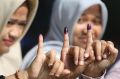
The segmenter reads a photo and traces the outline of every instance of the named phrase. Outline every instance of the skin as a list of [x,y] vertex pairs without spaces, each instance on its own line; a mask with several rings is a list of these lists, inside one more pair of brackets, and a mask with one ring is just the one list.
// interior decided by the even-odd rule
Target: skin
[[[28,69],[24,70],[19,70],[17,73],[18,77],[21,79],[34,79],[38,78],[38,75],[41,74],[44,76],[40,78],[44,79],[46,78],[47,79],[52,77],[49,75],[53,75],[58,76],[63,73],[64,74],[68,74],[69,72],[70,71],[64,70],[64,64],[61,60],[57,60],[56,57],[55,51],[53,50],[50,51],[46,54],[43,53],[43,38],[41,34],[39,37],[39,42],[38,46],[37,55]],[[0,51],[4,52],[9,51],[9,47],[15,43],[22,34],[24,31],[26,23],[27,23],[28,9],[26,6],[22,6],[18,8],[12,16],[11,16],[9,21],[8,22],[7,26],[5,26],[5,27],[1,33],[2,37],[0,41],[0,43],[2,46],[0,50]],[[8,76],[4,79],[16,79],[16,77],[14,73],[13,75]],[[43,71],[47,71],[48,73],[44,75]],[[4,39],[7,39],[8,41],[4,41]],[[12,42],[11,42],[8,40],[12,40]],[[50,70],[51,68],[51,72]],[[49,76],[46,76],[47,75]]]
[[25,28],[26,22],[27,24],[27,19],[28,11],[27,7],[23,6],[19,8],[18,7],[18,11],[17,9],[16,11],[10,18],[7,25],[5,26],[0,34],[1,35],[0,42],[0,54],[2,54],[9,51],[10,46],[11,46],[19,39],[23,32]]
[[[53,64],[55,65],[50,73],[51,76],[52,74],[52,78],[55,77],[55,79],[74,79],[78,76],[83,73],[85,75],[92,77],[97,77],[101,76],[104,70],[114,62],[117,56],[118,50],[114,47],[113,43],[109,41],[97,40],[101,34],[102,30],[101,15],[101,11],[99,6],[97,5],[96,5],[89,8],[85,11],[80,19],[75,25],[73,41],[73,45],[71,48],[69,45],[69,40],[68,33],[65,33],[64,36],[63,46],[61,52],[61,61],[65,64],[60,66],[58,66],[61,64]],[[92,29],[87,30],[87,24],[88,24],[92,25]],[[68,75],[63,74],[63,70],[66,70],[70,72]],[[47,78],[45,77],[46,73],[44,73],[43,79]],[[47,71],[46,68],[43,70]],[[106,53],[106,48],[107,50],[107,52]],[[107,53],[108,52],[109,52],[109,54]],[[60,70],[59,68],[60,67]],[[59,70],[56,70],[57,69]]]
[[[63,62],[64,65],[60,65],[60,63],[53,63],[52,65],[52,69],[51,69],[47,67],[45,68],[40,68],[44,71],[47,71],[44,73],[40,73],[44,75],[39,75],[41,79],[45,79],[49,78],[53,79],[74,79],[78,76],[83,73],[85,75],[92,77],[97,77],[101,76],[104,70],[114,62],[117,56],[118,52],[118,51],[114,46],[114,45],[111,41],[97,40],[101,34],[102,30],[101,15],[101,11],[99,6],[97,5],[96,5],[89,8],[85,11],[80,19],[75,25],[75,30],[73,34],[74,34],[73,41],[73,47],[70,47],[69,44],[69,40],[68,33],[65,33],[64,36],[63,46],[61,52],[61,61],[58,62]],[[88,24],[92,25],[92,29],[87,30],[87,24]],[[68,75],[64,74],[65,70],[67,70],[66,74],[68,71],[69,73]],[[50,72],[50,75],[52,75],[52,77],[50,76],[45,76]],[[43,66],[45,65],[42,62]],[[40,48],[42,46],[38,47]],[[38,44],[40,45],[40,43]],[[50,69],[50,71],[48,70]]]
[[86,10],[84,12],[78,21],[75,23],[74,28],[73,37],[73,41],[72,45],[76,46],[80,46],[81,47],[86,48],[87,38],[87,30],[86,27],[87,29],[87,24],[90,24],[92,27],[92,35],[94,40],[99,38],[101,34],[102,30],[102,25],[101,21],[102,23],[101,19],[102,21],[101,14],[101,10],[99,5],[96,5],[92,6]]
[[[43,52],[43,38],[41,34],[39,37],[39,42],[38,47],[37,54],[35,58],[30,66],[24,73],[27,77],[27,78],[23,76],[23,73],[21,78],[24,79],[30,78],[31,79],[35,79],[39,77],[41,79],[74,79],[79,75],[82,73],[88,76],[93,77],[97,77],[101,75],[101,74],[104,70],[105,69],[114,62],[117,56],[118,50],[115,48],[113,43],[109,41],[93,40],[98,37],[97,36],[99,37],[100,33],[101,32],[97,33],[94,34],[93,29],[95,26],[91,29],[86,31],[86,42],[83,41],[85,40],[80,40],[84,43],[83,44],[85,43],[85,47],[81,45],[70,47],[69,44],[69,40],[68,33],[65,33],[64,36],[63,46],[61,52],[61,60],[57,60],[55,56],[55,51],[53,50],[49,51],[48,54],[45,55]],[[90,17],[87,21],[86,24],[86,26],[88,22],[89,23],[93,26],[94,25],[92,22],[92,21],[94,22],[93,16],[92,20]],[[98,27],[102,29],[102,28],[98,23]],[[78,40],[77,36],[76,34],[76,40],[77,38]],[[85,11],[88,12],[89,14],[89,11]],[[108,51],[110,53],[107,53]],[[88,55],[83,55],[86,54]],[[98,57],[100,56],[101,58]],[[93,12],[92,10],[91,12]],[[73,33],[75,34],[77,33]],[[73,44],[75,44],[74,42]],[[106,51],[107,48],[107,52]]]

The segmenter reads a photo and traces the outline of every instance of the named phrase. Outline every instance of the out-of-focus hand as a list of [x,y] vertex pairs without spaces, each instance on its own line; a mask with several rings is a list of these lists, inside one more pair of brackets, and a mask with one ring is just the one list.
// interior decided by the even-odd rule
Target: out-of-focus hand
[[[93,41],[93,42],[94,43],[88,44],[87,43],[87,48],[90,44],[92,48],[92,49],[94,53],[95,59],[95,61],[88,65],[85,70],[84,73],[86,75],[92,77],[97,77],[101,76],[106,68],[112,64],[113,64],[117,56],[118,52],[118,51],[114,46],[114,45],[111,41],[97,40],[94,41],[92,39],[92,35],[91,30],[88,30],[88,39],[89,37],[88,41],[90,41],[90,38],[92,42]],[[89,56],[89,51],[86,51],[88,52],[84,54],[88,54],[84,56],[87,57]]]
[[118,51],[114,46],[112,42],[108,41],[107,42],[102,40],[103,41],[97,41],[99,40],[96,41],[93,43],[93,47],[95,55],[95,61],[93,62],[89,65],[88,66],[84,73],[85,74],[88,76],[94,77],[98,77],[102,75],[105,69],[115,62],[115,61],[117,57]]

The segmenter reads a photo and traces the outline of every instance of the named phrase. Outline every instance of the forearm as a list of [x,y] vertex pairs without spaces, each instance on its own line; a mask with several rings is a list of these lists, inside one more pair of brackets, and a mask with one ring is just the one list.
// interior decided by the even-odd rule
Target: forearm
[[5,77],[5,79],[18,79],[14,76],[16,75],[12,75]]

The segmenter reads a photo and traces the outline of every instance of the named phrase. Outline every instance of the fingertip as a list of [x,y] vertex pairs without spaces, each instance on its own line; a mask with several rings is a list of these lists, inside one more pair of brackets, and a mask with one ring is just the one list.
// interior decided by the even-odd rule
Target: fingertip
[[97,58],[99,62],[101,60],[101,56],[99,56]]
[[42,40],[43,36],[40,32],[39,37],[40,40],[41,38]]
[[87,53],[85,53],[85,58],[88,58],[89,56],[89,54]]
[[50,72],[49,75],[54,75],[54,73]]
[[91,30],[91,28],[92,28],[90,24],[87,24],[87,30]]
[[79,64],[80,65],[84,65],[84,61],[80,61]]
[[104,53],[103,58],[106,59],[107,57],[106,53],[105,55]]
[[54,63],[49,63],[48,65],[50,68],[53,64]]
[[67,25],[64,29],[64,34],[67,34],[68,32],[68,30]]
[[78,65],[78,61],[76,59],[75,61],[75,65]]
[[70,70],[66,69],[64,69],[62,74],[70,74],[71,73]]

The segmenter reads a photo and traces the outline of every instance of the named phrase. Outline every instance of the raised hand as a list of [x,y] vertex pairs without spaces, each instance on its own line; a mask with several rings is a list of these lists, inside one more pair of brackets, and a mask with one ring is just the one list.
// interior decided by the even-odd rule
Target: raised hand
[[[85,50],[84,49],[79,47],[80,46],[69,46],[69,39],[68,34],[66,26],[64,32],[64,37],[63,46],[61,52],[61,59],[64,63],[65,65],[65,69],[66,69],[70,70],[70,74],[64,77],[64,79],[74,79],[83,72],[85,68],[89,63],[93,61],[93,59],[92,59],[94,55],[92,54],[94,53],[90,54],[89,55],[89,56],[86,60],[85,62],[84,56]],[[63,79],[62,77],[61,79]]]
[[[39,37],[39,39],[38,48],[36,57],[35,58],[30,66],[27,70],[29,78],[30,79],[51,79],[56,78],[57,75],[57,77],[61,74],[67,74],[70,72],[65,71],[64,68],[64,63],[61,61],[57,59],[56,58],[56,53],[54,49],[53,49],[46,54],[43,52],[43,38],[41,34]],[[55,75],[55,77],[54,77],[50,75]]]
[[39,41],[38,45],[37,54],[35,58],[29,68],[27,69],[29,76],[30,79],[36,79],[38,76],[42,66],[46,58],[45,54],[43,52],[43,38],[41,34],[39,37]]
[[[101,76],[106,68],[112,64],[113,64],[117,56],[118,52],[119,51],[115,48],[113,43],[109,41],[99,40],[95,40],[91,45],[94,53],[95,59],[95,61],[88,65],[85,70],[84,73],[86,75],[92,77],[97,77]],[[92,33],[91,36],[88,34],[89,36],[88,37],[92,38]],[[85,56],[89,56],[89,54],[87,53],[88,55]],[[89,30],[88,32],[90,32]]]

